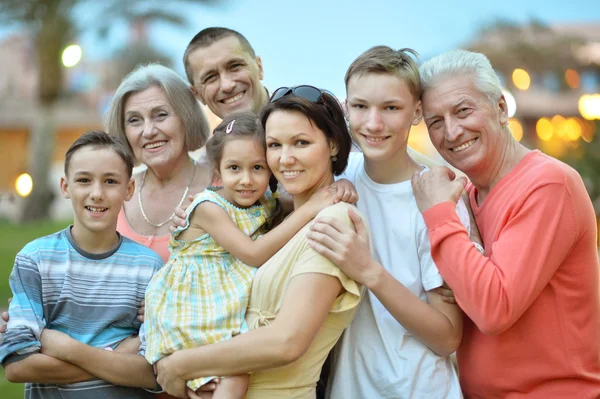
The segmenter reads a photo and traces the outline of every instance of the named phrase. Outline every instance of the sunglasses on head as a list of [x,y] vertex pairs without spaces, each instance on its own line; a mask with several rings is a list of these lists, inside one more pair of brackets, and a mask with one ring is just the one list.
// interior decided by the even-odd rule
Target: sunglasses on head
[[335,98],[332,93],[328,92],[329,91],[319,89],[313,86],[307,85],[298,85],[300,86],[288,87],[281,87],[275,90],[269,101],[273,102],[287,95],[292,94],[296,96],[307,100],[316,103],[320,101],[324,93],[328,94]]

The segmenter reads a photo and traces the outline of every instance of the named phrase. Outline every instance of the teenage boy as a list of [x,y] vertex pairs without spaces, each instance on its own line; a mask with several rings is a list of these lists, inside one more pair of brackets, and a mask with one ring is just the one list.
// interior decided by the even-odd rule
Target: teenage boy
[[146,287],[154,273],[163,265],[160,257],[152,251],[118,234],[116,230],[117,216],[124,202],[130,199],[134,191],[134,182],[131,178],[133,158],[124,144],[103,132],[91,131],[77,139],[65,154],[65,174],[60,183],[63,196],[71,200],[74,216],[74,224],[61,231],[32,241],[17,254],[14,267],[9,279],[13,294],[8,329],[0,346],[0,361],[5,369],[7,379],[12,382],[26,382],[25,398],[153,398],[151,393],[136,387],[155,388],[155,382],[151,366],[137,352],[140,340],[129,336],[137,334],[141,324],[137,319],[137,309],[144,296]]
[[436,290],[443,285],[443,280],[432,260],[427,228],[416,204],[411,185],[411,176],[425,168],[409,155],[407,145],[410,128],[421,121],[420,85],[418,68],[410,54],[417,55],[410,49],[395,50],[384,46],[377,46],[360,55],[350,66],[345,77],[348,112],[351,134],[363,153],[352,153],[344,177],[353,182],[359,195],[357,206],[368,218],[372,231],[373,259],[360,217],[350,211],[356,230],[346,228],[330,218],[319,218],[309,232],[309,243],[316,251],[329,258],[351,278],[366,286],[369,292],[361,304],[353,323],[346,331],[335,352],[328,392],[329,398],[461,398],[461,392],[456,372],[449,357],[459,345],[462,335],[462,312],[456,305],[445,302]]

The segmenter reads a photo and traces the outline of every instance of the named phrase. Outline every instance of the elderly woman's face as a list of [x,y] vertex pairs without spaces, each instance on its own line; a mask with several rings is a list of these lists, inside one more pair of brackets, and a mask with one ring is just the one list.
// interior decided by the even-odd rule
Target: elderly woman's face
[[310,195],[315,191],[329,184],[333,181],[331,157],[338,153],[322,131],[303,114],[297,111],[277,110],[270,114],[266,123],[267,162],[272,172],[290,195]]
[[133,150],[135,156],[138,161],[150,167],[165,165],[185,155],[185,132],[181,119],[176,115],[163,90],[158,87],[152,87],[143,91],[132,94],[127,98],[124,104],[124,122],[126,137]]
[[503,98],[493,103],[489,100],[487,96],[476,88],[469,76],[458,76],[445,79],[436,86],[426,90],[422,98],[424,119],[432,142],[440,154],[450,164],[468,175],[493,169],[502,156],[502,150],[509,137],[503,129],[508,120],[506,104]]

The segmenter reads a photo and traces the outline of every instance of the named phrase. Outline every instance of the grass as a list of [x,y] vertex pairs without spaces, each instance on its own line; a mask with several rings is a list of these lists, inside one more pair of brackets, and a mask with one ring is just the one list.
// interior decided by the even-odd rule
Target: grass
[[[9,276],[14,264],[15,255],[22,249],[24,245],[38,237],[44,236],[62,229],[66,227],[70,222],[68,221],[48,221],[39,223],[23,225],[13,224],[9,222],[0,220],[0,309],[5,309],[7,306],[7,299],[12,296],[8,281]],[[2,399],[19,399],[24,397],[24,389],[23,384],[17,384],[9,383],[5,378],[3,369],[0,367],[0,395]]]

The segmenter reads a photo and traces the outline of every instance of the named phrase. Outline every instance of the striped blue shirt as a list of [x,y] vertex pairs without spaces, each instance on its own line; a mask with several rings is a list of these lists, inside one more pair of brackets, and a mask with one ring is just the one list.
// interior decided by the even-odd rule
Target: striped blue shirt
[[[8,328],[0,345],[0,361],[5,366],[35,353],[40,353],[40,333],[45,328],[61,331],[86,344],[96,347],[115,347],[120,341],[138,332],[141,324],[137,319],[137,309],[144,298],[145,290],[153,275],[163,264],[161,258],[151,250],[121,235],[119,243],[112,251],[101,254],[92,254],[80,249],[71,237],[70,227],[51,235],[37,239],[28,244],[18,253],[9,281],[14,296],[9,308],[10,316]],[[145,398],[154,396],[141,389],[118,387],[98,379],[79,383],[62,385],[27,383],[25,389],[26,398]]]

